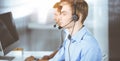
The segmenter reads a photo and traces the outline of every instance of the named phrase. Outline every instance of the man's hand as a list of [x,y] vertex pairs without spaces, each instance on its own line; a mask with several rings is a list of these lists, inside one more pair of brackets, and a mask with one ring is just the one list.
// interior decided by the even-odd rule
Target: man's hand
[[49,61],[47,60],[43,60],[39,59],[38,61]]
[[24,60],[27,61],[34,61],[34,57],[32,56],[28,57]]
[[40,59],[45,60],[49,60],[51,58],[47,55],[44,56]]

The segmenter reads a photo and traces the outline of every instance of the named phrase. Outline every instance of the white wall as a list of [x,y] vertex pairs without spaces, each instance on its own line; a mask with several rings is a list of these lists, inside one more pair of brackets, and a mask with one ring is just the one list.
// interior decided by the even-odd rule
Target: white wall
[[108,42],[109,42],[108,37],[108,0],[94,0],[94,14],[93,12],[94,16],[94,20],[93,18],[94,22],[93,25],[94,23],[94,34],[100,45],[103,55],[104,59],[102,60],[106,61],[110,61],[107,59],[109,59],[109,55]]
[[108,42],[109,42],[108,39],[108,0],[86,0],[88,3],[89,7],[89,11],[88,16],[85,22],[85,24],[88,28],[93,34],[97,40],[99,44],[103,54],[103,61],[109,61],[108,58],[109,60],[109,55]]
[[32,0],[31,1],[27,0],[0,0],[0,13],[3,13],[11,11],[13,15],[13,16],[15,19],[19,18],[24,17],[31,14],[33,11],[33,4],[31,4],[35,2],[32,2]]

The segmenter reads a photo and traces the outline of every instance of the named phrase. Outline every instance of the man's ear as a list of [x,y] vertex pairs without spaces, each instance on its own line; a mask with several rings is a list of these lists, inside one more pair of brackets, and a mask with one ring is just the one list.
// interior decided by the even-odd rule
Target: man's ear
[[78,20],[82,21],[83,15],[80,13],[78,14],[79,18]]

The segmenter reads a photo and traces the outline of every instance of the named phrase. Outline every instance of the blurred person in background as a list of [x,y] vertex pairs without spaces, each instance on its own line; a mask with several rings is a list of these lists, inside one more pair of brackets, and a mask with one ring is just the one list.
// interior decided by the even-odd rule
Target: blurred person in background
[[[60,2],[56,2],[58,3],[55,3],[53,7],[54,9],[54,19],[56,23],[54,26],[57,27],[55,26],[59,26],[59,21],[58,23],[59,19],[58,19],[60,14],[60,10],[61,8],[59,4],[60,4]],[[57,50],[55,50],[52,54],[43,56],[41,59],[42,60],[48,60],[54,57],[54,55],[58,52],[58,48]],[[30,61],[39,60],[33,56],[29,56],[31,57],[28,57],[24,60],[26,61]],[[59,49],[60,47],[61,47],[60,45]]]

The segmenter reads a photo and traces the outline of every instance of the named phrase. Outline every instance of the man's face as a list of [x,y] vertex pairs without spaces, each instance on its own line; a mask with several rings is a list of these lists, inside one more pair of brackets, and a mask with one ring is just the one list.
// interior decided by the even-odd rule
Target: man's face
[[67,28],[71,26],[71,24],[69,24],[72,20],[72,10],[70,6],[71,5],[66,4],[62,5],[62,6],[60,18],[60,21],[59,22],[61,27]]
[[57,9],[59,8],[55,8],[54,11],[54,19],[59,26],[59,21],[60,19],[59,20],[60,13],[60,11],[59,13]]

